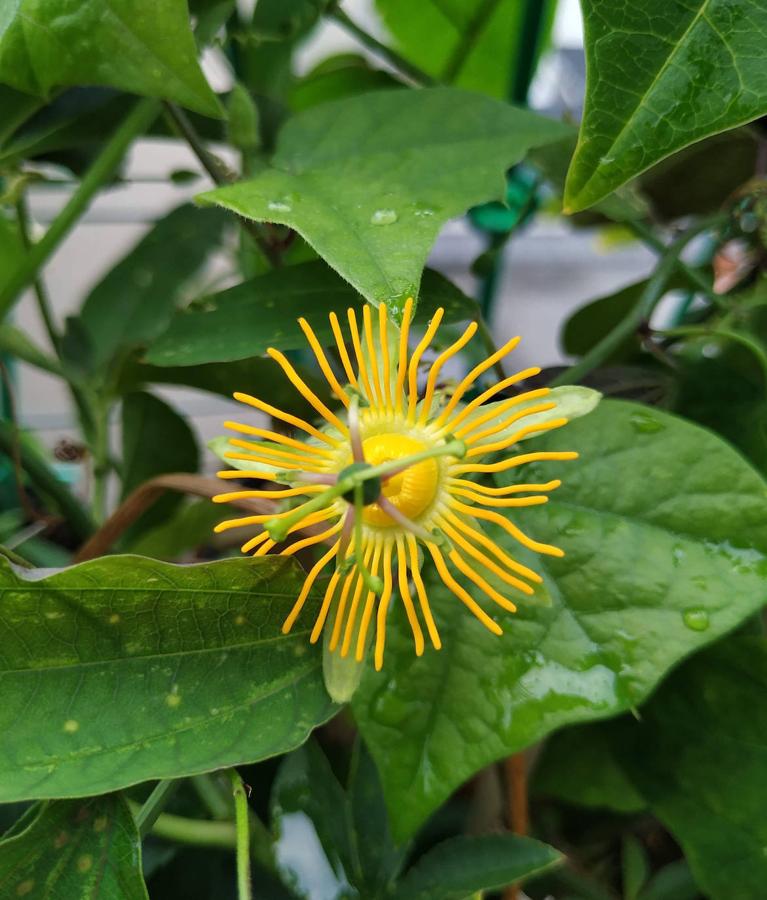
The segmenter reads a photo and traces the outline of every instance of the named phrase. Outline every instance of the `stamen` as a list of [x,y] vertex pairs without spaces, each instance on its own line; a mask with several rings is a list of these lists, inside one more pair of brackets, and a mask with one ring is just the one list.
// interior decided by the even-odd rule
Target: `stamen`
[[288,489],[266,490],[243,490],[215,495],[210,499],[215,503],[226,503],[238,500],[256,498],[264,498],[279,499],[288,498],[322,490],[322,486],[310,486],[305,486]]
[[374,573],[368,572],[362,553],[363,543],[363,515],[364,499],[362,486],[358,484],[354,490],[355,522],[355,557],[356,565],[363,582],[370,592],[379,594],[384,586]]
[[217,471],[216,477],[223,479],[255,479],[271,481],[275,481],[277,473],[273,471],[271,472],[265,472],[234,469],[230,470]]
[[410,556],[410,569],[424,619],[432,644],[436,650],[441,649],[442,644],[430,607],[426,591],[420,573],[417,544],[413,535],[406,535],[405,539],[407,543]]
[[458,488],[453,488],[451,492],[453,496],[462,496],[472,501],[492,507],[501,508],[518,508],[546,504],[550,498],[542,495],[537,495],[519,498],[493,498],[481,495],[471,491]]
[[489,617],[466,591],[449,573],[439,549],[433,544],[426,544],[430,552],[438,572],[445,585],[450,589],[489,630],[498,635],[503,633],[501,628],[493,619]]
[[280,556],[290,557],[301,550],[321,542],[325,541],[342,529],[342,520],[340,520],[330,528],[318,534],[307,537],[296,542],[281,552]]
[[396,535],[398,575],[398,584],[400,593],[413,636],[416,656],[421,656],[424,651],[424,637],[416,613],[410,592],[408,581],[408,570],[406,552],[402,535]]
[[295,448],[305,453],[332,457],[332,453],[325,448],[319,447],[300,441],[277,432],[229,420],[224,422],[224,427],[246,434],[263,438],[277,443]]
[[347,434],[347,427],[317,396],[303,381],[287,358],[279,351],[273,348],[269,348],[266,353],[278,363],[287,377],[299,392],[322,417],[335,426],[343,434]]
[[275,457],[280,463],[285,460],[306,465],[309,470],[321,470],[327,467],[328,463],[325,459],[319,460],[310,456],[299,453],[293,450],[284,450],[272,447],[262,442],[256,442],[235,438],[229,438],[229,445],[252,451],[257,454],[266,457]]
[[282,633],[287,634],[291,629],[303,607],[313,584],[320,572],[336,553],[338,548],[338,542],[336,542],[320,559],[309,572],[299,594],[297,601],[286,619],[282,627]]
[[493,464],[477,463],[462,464],[455,466],[451,469],[451,474],[455,475],[467,473],[494,472],[500,472],[529,462],[544,461],[561,461],[577,459],[579,453],[567,451],[538,451],[511,457]]
[[[333,512],[329,510],[324,510],[310,515],[293,525],[288,531],[286,537],[297,531],[305,529],[317,524],[323,523],[333,516]],[[265,530],[260,535],[243,545],[242,552],[246,553],[258,544],[262,542],[263,538],[269,537],[269,532]],[[254,555],[258,556],[267,555],[279,542],[269,539],[258,549]]]
[[383,395],[380,384],[380,376],[378,360],[373,337],[372,328],[371,313],[369,304],[365,304],[363,311],[363,325],[368,354],[372,371],[372,379],[376,397],[377,404],[383,408]]
[[307,339],[313,351],[322,372],[334,393],[341,402],[347,407],[349,403],[349,399],[336,377],[314,332],[306,319],[302,317],[298,319],[298,323]]
[[[554,402],[549,402],[527,406],[504,419],[502,417],[510,407],[514,406],[516,397],[509,401],[502,402],[499,408],[492,410],[463,426],[454,433],[456,437],[464,438],[470,444],[475,443],[502,430],[522,418],[535,413],[548,411],[553,409],[558,405]],[[495,419],[496,420],[490,427],[476,434],[472,434],[482,425]]]
[[562,417],[537,424],[531,424],[520,429],[512,435],[497,442],[476,447],[469,451],[466,458],[476,455],[481,455],[506,449],[528,436],[534,434],[538,434],[561,427],[570,421],[566,418]]
[[[333,629],[329,646],[331,652],[335,651],[340,637],[343,623],[343,617],[350,588],[355,578],[361,591],[361,580],[357,571],[354,568],[347,576],[344,583],[336,612]],[[366,554],[370,551],[367,549]]]
[[417,373],[420,360],[424,352],[431,342],[444,315],[444,309],[440,307],[435,312],[424,336],[412,354],[408,369],[408,421],[415,422],[415,411],[418,399],[417,382]]
[[350,440],[354,462],[364,462],[364,455],[360,427],[359,402],[359,396],[353,396],[349,408],[348,416]]
[[[532,367],[520,371],[492,386],[471,401],[456,414],[454,418],[442,426],[442,430],[452,431],[473,412],[498,392],[521,381],[539,374],[541,370],[539,367]],[[534,399],[549,395],[552,389],[547,388],[541,388],[520,394],[513,398],[517,402]],[[438,425],[442,420],[442,414],[436,421]]]
[[392,408],[391,395],[391,382],[390,363],[387,330],[387,306],[385,302],[379,305],[379,336],[381,349],[383,370],[382,377],[383,384],[384,406],[386,413],[390,412]]
[[380,671],[383,665],[386,631],[386,622],[388,609],[392,594],[392,552],[393,542],[389,540],[385,542],[383,572],[384,586],[377,613],[376,642],[374,656],[374,663],[376,671]]
[[[443,520],[447,519],[463,534],[474,540],[488,551],[494,554],[497,559],[510,570],[536,583],[542,583],[543,579],[538,573],[518,562],[510,556],[497,544],[481,531],[473,528],[454,513],[446,510],[441,525],[454,541],[476,559],[498,574],[491,566],[479,559],[477,555],[479,551],[461,537],[455,537],[456,532]],[[499,575],[505,580],[510,577],[504,573]]]
[[[350,648],[360,600],[364,583],[359,571],[355,571],[357,578],[347,619],[341,651],[342,659],[347,656]],[[373,552],[373,546],[367,542],[364,557],[364,563],[366,570]]]
[[484,520],[490,521],[500,526],[524,546],[531,550],[547,555],[558,557],[564,556],[564,551],[554,546],[538,542],[530,538],[506,518],[497,513],[467,505],[451,498],[449,505],[457,510]]
[[286,470],[298,470],[302,469],[303,463],[290,463],[280,460],[269,459],[257,454],[249,454],[232,451],[225,451],[222,455],[227,459],[248,461],[258,463],[264,465],[270,465],[277,466],[278,464]]
[[405,379],[407,368],[407,357],[409,330],[413,307],[413,298],[409,297],[406,301],[403,312],[403,316],[400,333],[398,369],[395,392],[395,413],[402,413],[402,405]]
[[369,402],[374,401],[374,395],[369,381],[365,359],[362,348],[354,310],[350,308],[348,311],[348,319],[352,342],[355,353],[357,359],[359,374],[363,384],[366,396]]
[[[369,591],[367,595],[364,610],[361,621],[357,641],[355,657],[358,662],[362,662],[365,651],[365,643],[368,629],[374,606],[375,596],[375,592]],[[376,540],[371,569],[372,575],[378,578],[378,569],[380,561],[382,548],[382,544],[381,540]]]
[[326,434],[305,421],[289,413],[283,411],[250,395],[239,392],[233,394],[234,399],[244,403],[296,427],[334,447],[340,446],[340,441]]
[[332,575],[324,595],[322,604],[309,639],[312,644],[316,643],[322,632],[338,581],[340,580],[341,574],[340,570],[337,568]]
[[464,332],[457,340],[438,356],[432,365],[429,374],[425,393],[418,421],[421,425],[425,424],[430,413],[437,381],[440,372],[445,363],[459,352],[468,343],[475,333],[478,326],[476,322],[471,322]]
[[[488,596],[504,609],[510,612],[516,612],[517,608],[515,604],[496,591],[489,583],[466,562],[457,550],[453,549],[449,554],[449,558],[457,568]],[[524,593],[530,594],[534,593],[533,589],[526,585]]]
[[561,480],[556,479],[545,483],[531,484],[518,483],[502,487],[492,487],[476,482],[464,479],[456,478],[448,478],[447,481],[451,486],[465,488],[475,492],[492,496],[504,496],[509,494],[532,491],[551,491],[556,489],[562,485]]

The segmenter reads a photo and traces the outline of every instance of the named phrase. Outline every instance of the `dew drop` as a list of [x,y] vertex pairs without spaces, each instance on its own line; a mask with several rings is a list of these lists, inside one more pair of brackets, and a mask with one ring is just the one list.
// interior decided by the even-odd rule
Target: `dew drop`
[[68,719],[70,720],[65,721],[63,727],[64,732],[69,734],[73,734],[78,731],[80,726],[79,722],[73,719]]
[[683,616],[683,620],[686,627],[694,631],[701,632],[707,630],[710,624],[709,615],[705,610],[698,608],[692,608],[684,611]]
[[651,414],[643,412],[636,412],[630,418],[630,422],[635,431],[642,433],[655,433],[663,430],[666,426]]
[[292,211],[292,205],[285,199],[280,200],[275,200],[269,201],[267,205],[269,210],[274,212],[287,213]]
[[374,225],[381,226],[392,224],[396,222],[398,218],[398,215],[396,211],[392,209],[377,209],[371,216],[370,223]]

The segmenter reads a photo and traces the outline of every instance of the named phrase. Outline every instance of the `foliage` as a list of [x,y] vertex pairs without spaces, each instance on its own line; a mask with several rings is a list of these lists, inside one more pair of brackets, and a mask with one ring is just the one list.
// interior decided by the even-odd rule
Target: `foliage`
[[[376,0],[376,37],[329,0],[258,0],[253,11],[230,0],[11,0],[0,13],[0,817],[0,900],[23,897],[441,900],[489,897],[522,880],[528,897],[646,900],[761,900],[765,878],[765,645],[762,616],[767,593],[767,235],[765,9],[762,0],[582,0],[587,76],[582,124],[526,108],[536,67],[551,47],[555,0]],[[527,421],[541,429],[566,416],[562,431],[521,434],[505,418],[512,387],[466,414],[531,456],[523,467],[479,476],[484,491],[563,478],[557,491],[524,511],[502,505],[485,531],[501,550],[543,575],[533,594],[493,617],[503,635],[490,634],[452,596],[429,559],[418,561],[444,647],[416,656],[403,603],[392,602],[384,670],[333,655],[308,639],[326,584],[313,589],[297,630],[280,630],[318,553],[308,545],[294,559],[233,557],[254,529],[211,530],[235,508],[258,525],[293,503],[250,494],[211,504],[217,455],[243,470],[224,437],[205,443],[182,409],[191,390],[216,400],[246,391],[287,412],[279,440],[334,403],[322,364],[342,377],[344,361],[328,317],[387,304],[394,333],[408,297],[415,297],[413,345],[445,309],[434,354],[442,354],[468,326],[478,334],[441,373],[435,394],[444,404],[462,376],[493,350],[498,277],[506,246],[533,218],[559,215],[562,208],[571,226],[641,243],[657,258],[644,276],[573,308],[559,336],[572,366],[523,372],[526,389],[551,386],[551,402]],[[69,238],[97,197],[143,182],[126,156],[137,141],[159,139],[191,155],[156,191],[161,212],[117,259],[98,261],[98,275],[65,309],[56,273],[69,266]],[[19,382],[31,366],[65,389],[77,434],[55,448],[32,431]],[[471,221],[480,248],[469,272],[452,265],[449,278],[426,265],[439,234],[450,220]],[[331,22],[356,40],[356,51],[328,57],[301,75],[304,44]],[[462,403],[497,385],[515,364],[504,359],[481,375]],[[41,192],[67,192],[44,231],[34,220]],[[566,552],[538,557],[511,537],[516,529]],[[308,389],[297,393],[269,349],[283,351]],[[12,309],[35,305],[43,337],[24,329]],[[333,703],[327,687],[338,678],[348,687],[349,705]],[[580,454],[564,468],[538,454],[571,450]],[[211,59],[230,81],[217,93],[208,81]],[[310,325],[323,352],[310,351],[299,317]],[[491,568],[485,584],[503,587]]]

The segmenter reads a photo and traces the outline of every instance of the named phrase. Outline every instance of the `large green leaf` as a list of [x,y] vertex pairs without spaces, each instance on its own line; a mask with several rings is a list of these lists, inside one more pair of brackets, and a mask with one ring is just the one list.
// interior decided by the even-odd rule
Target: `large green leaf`
[[[565,549],[565,558],[541,558],[533,565],[544,574],[551,604],[521,599],[517,615],[498,614],[505,635],[492,637],[430,573],[428,587],[445,648],[416,659],[402,612],[393,617],[384,671],[366,676],[354,701],[357,720],[380,770],[396,834],[409,834],[461,783],[484,765],[529,745],[564,724],[606,717],[637,705],[675,662],[736,626],[767,600],[767,487],[759,475],[731,447],[712,434],[675,417],[631,403],[604,400],[594,412],[557,431],[528,443],[526,449],[578,449],[581,459],[565,464],[538,463],[524,471],[523,481],[539,482],[561,475],[565,482],[546,505],[524,510],[517,520],[526,532]],[[508,546],[512,541],[497,529],[493,537]]]
[[248,218],[288,225],[300,233],[332,267],[369,300],[400,305],[407,296],[416,294],[425,260],[440,228],[451,217],[464,213],[469,206],[503,196],[503,173],[531,148],[563,136],[569,130],[562,124],[483,96],[444,87],[414,91],[379,91],[324,104],[293,117],[280,134],[274,158],[254,178],[200,195],[201,202],[220,204]]
[[134,556],[102,558],[45,576],[17,572],[0,560],[0,583],[3,599],[0,633],[3,703],[0,712],[0,802],[37,797],[69,797],[105,791],[153,778],[173,777],[255,760],[286,751],[301,743],[311,729],[334,711],[322,684],[320,654],[310,647],[303,627],[284,637],[279,628],[303,581],[298,566],[276,558],[226,560],[218,563],[178,567]]
[[220,116],[220,107],[197,62],[197,51],[190,27],[187,3],[182,0],[90,0],[11,0],[4,7],[0,21],[0,81],[29,94],[46,97],[57,87],[81,85],[107,85],[136,93],[170,100],[209,115]]
[[763,50],[767,35],[767,8],[761,0],[650,0],[637,4],[616,3],[611,0],[582,0],[587,64],[586,102],[578,145],[568,177],[564,202],[573,211],[590,206],[620,185],[673,152],[703,138],[753,120],[767,112],[767,72],[763,64]]
[[562,857],[553,847],[526,837],[499,834],[468,837],[455,837],[437,845],[422,856],[392,893],[396,900],[431,900],[438,897],[442,900],[462,900],[486,890],[498,889],[529,876],[540,873],[561,861]]
[[[425,0],[414,3],[409,0],[376,0],[376,6],[387,26],[408,58],[438,80],[449,74],[456,85],[468,89],[481,91],[500,98],[509,97],[514,81],[514,69],[518,59],[528,5],[517,0],[498,0],[494,4],[483,0]],[[538,0],[545,8],[542,19],[543,34],[538,49],[544,44],[557,5],[549,0]],[[523,46],[521,56],[529,47]]]
[[715,900],[761,900],[767,878],[767,821],[763,813],[767,802],[767,711],[764,700],[767,689],[767,645],[762,637],[732,638],[695,657],[669,679],[643,710],[641,721],[623,721],[620,728],[610,729],[630,776],[655,813],[677,838],[704,893]]
[[141,844],[134,820],[125,800],[118,794],[76,801],[54,801],[40,805],[0,845],[0,900],[17,900],[23,896],[39,900],[63,900],[68,897],[83,900],[149,900],[141,869]]
[[[344,325],[346,308],[351,307],[358,309],[363,301],[359,294],[322,261],[313,261],[273,271],[203,299],[175,315],[167,330],[151,346],[146,356],[147,361],[158,366],[195,366],[202,363],[238,360],[263,354],[270,346],[282,350],[308,349],[307,340],[296,321],[301,316],[306,318],[322,343],[327,344],[333,340],[328,314],[335,310]],[[421,287],[422,305],[418,308],[421,321],[439,305],[445,308],[447,322],[474,318],[479,313],[477,304],[436,271],[426,269]]]
[[165,329],[191,280],[217,247],[227,217],[218,210],[199,210],[189,204],[175,209],[158,222],[90,292],[82,307],[81,321],[89,337],[93,350],[93,365],[102,367],[108,365],[119,350],[147,343],[156,337]]

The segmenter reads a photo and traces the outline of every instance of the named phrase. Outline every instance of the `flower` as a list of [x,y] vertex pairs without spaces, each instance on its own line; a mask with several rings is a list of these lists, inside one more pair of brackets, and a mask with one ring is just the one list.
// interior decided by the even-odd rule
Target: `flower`
[[429,554],[443,582],[489,630],[499,635],[502,629],[459,581],[460,575],[502,609],[513,613],[517,606],[486,580],[488,572],[519,593],[531,595],[542,577],[513,558],[484,532],[476,520],[497,524],[529,550],[562,557],[561,549],[529,538],[513,521],[496,511],[545,503],[560,481],[493,487],[466,477],[506,471],[530,461],[574,459],[577,453],[538,451],[497,458],[524,437],[566,424],[566,418],[524,418],[552,410],[548,388],[535,389],[483,408],[494,395],[541,371],[532,367],[502,379],[465,404],[462,399],[479,377],[514,349],[520,338],[512,339],[469,372],[447,398],[437,392],[438,378],[447,361],[465,347],[478,328],[475,322],[431,363],[422,400],[418,394],[418,369],[445,312],[438,309],[411,355],[407,349],[414,303],[406,301],[399,336],[383,303],[378,309],[377,330],[369,306],[364,306],[361,330],[353,309],[347,310],[353,362],[336,315],[330,313],[330,325],[348,386],[341,385],[314,331],[304,318],[298,321],[332,391],[345,409],[335,413],[304,383],[288,359],[278,350],[268,350],[295,388],[326,422],[322,429],[249,394],[236,393],[234,398],[303,432],[301,440],[242,423],[226,422],[227,427],[262,441],[230,439],[237,449],[224,456],[253,464],[254,469],[219,472],[221,479],[255,478],[287,484],[286,490],[240,490],[215,496],[217,503],[264,496],[279,499],[304,498],[297,506],[278,513],[243,517],[219,523],[217,531],[248,525],[263,525],[265,529],[244,544],[241,551],[261,557],[298,531],[304,534],[279,551],[284,557],[327,541],[330,545],[311,568],[282,630],[286,634],[296,621],[318,576],[335,561],[310,638],[317,642],[334,608],[329,648],[363,659],[372,622],[375,615],[375,667],[382,668],[387,615],[396,584],[411,628],[417,655],[424,653],[424,628],[435,650],[442,646],[420,571],[422,550]]

